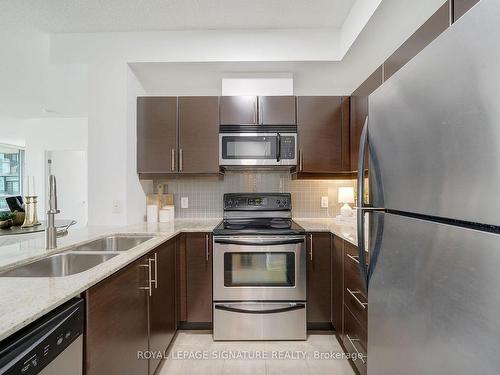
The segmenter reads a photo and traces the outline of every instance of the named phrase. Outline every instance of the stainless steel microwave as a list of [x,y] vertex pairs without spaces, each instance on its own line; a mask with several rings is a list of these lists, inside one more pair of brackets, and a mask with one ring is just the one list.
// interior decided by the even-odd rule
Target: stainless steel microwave
[[[278,132],[276,128],[269,126],[270,127],[259,126],[259,131],[234,131],[230,132],[222,131],[219,134],[219,165],[222,167],[258,167],[285,166],[290,167],[297,165],[297,133],[293,129],[289,129],[285,132]],[[241,127],[234,127],[240,130]]]

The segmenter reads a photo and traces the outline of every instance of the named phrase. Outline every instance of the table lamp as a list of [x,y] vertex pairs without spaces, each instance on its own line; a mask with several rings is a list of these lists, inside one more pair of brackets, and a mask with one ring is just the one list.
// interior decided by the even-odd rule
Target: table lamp
[[353,187],[340,187],[338,191],[338,199],[339,203],[344,203],[344,204],[341,208],[340,213],[342,218],[345,218],[352,217],[353,213],[352,209],[349,205],[349,203],[354,203],[354,191]]

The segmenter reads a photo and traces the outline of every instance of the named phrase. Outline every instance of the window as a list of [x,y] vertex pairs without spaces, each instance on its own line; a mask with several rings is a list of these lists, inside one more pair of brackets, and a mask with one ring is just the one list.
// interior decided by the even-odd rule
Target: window
[[24,164],[24,151],[18,148],[13,147],[0,144],[0,211],[9,211],[5,198],[11,196],[22,195],[22,171]]

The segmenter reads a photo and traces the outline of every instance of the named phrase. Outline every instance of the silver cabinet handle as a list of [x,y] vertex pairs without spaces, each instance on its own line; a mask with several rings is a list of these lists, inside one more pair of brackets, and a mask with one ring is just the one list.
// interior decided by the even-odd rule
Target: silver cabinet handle
[[355,342],[359,342],[360,340],[356,338],[351,338],[347,333],[346,336],[348,340],[354,349],[356,353],[361,360],[364,365],[366,362],[364,358],[367,357],[359,351],[358,350],[356,347]]
[[157,265],[158,261],[158,253],[155,253],[154,257],[155,258],[151,260],[154,261],[154,278],[152,281],[154,284],[156,290],[158,287],[158,269]]
[[310,260],[313,261],[313,236],[314,235],[310,234]]
[[299,171],[303,171],[303,152],[301,148],[299,151]]
[[141,264],[140,267],[148,267],[148,286],[146,287],[139,287],[139,289],[144,290],[148,290],[148,293],[151,298],[152,294],[152,272],[151,263],[152,259],[150,258],[148,258],[148,264]]
[[183,152],[182,148],[179,148],[179,171],[183,172]]
[[206,248],[206,260],[208,263],[209,259],[209,236],[210,235],[206,234],[206,244],[205,242]]
[[359,291],[353,291],[348,288],[346,288],[348,292],[362,308],[365,309],[368,304],[361,301],[357,296],[357,294],[361,294],[361,292]]
[[173,147],[171,150],[171,171],[175,171],[175,150]]
[[346,254],[348,258],[349,258],[355,262],[359,264],[359,261],[358,256],[353,256],[349,254]]

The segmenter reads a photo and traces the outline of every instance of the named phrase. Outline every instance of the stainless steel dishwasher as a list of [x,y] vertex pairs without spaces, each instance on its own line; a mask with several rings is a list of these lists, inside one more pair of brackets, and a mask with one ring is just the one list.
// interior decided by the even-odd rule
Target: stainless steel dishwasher
[[83,339],[84,317],[84,301],[80,298],[74,298],[68,302],[6,339],[0,343],[0,375],[20,374],[25,375],[40,374],[49,375],[81,375],[83,371]]

